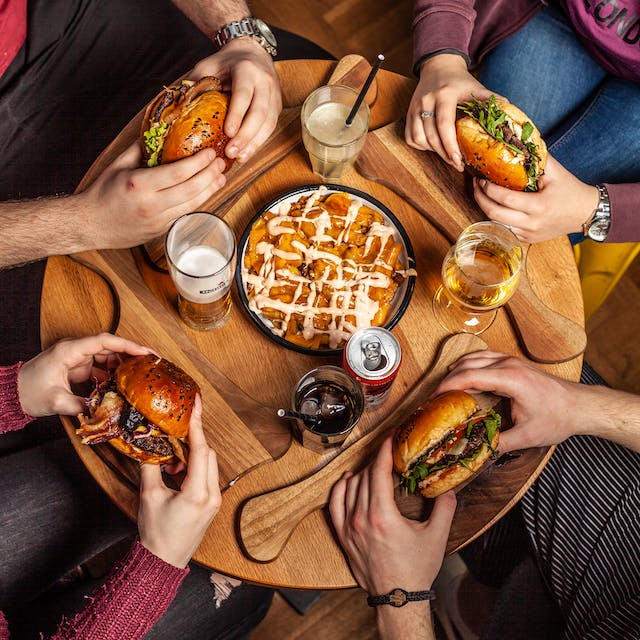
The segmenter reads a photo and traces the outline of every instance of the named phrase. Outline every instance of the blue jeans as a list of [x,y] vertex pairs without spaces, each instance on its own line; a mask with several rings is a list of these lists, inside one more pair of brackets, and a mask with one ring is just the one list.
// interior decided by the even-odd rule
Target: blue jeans
[[488,56],[481,70],[480,79],[487,88],[503,95],[526,112],[541,131],[554,158],[584,182],[595,184],[604,182],[619,183],[640,181],[640,86],[608,74],[585,50],[561,10],[553,6],[541,10],[519,31],[496,47]]

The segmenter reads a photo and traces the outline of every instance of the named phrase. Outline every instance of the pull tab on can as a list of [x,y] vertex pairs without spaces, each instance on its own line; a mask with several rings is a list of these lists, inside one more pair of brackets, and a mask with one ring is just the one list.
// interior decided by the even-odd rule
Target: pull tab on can
[[376,340],[363,343],[362,348],[364,359],[363,364],[365,369],[369,371],[375,371],[380,368],[382,359],[381,342]]
[[393,382],[398,372],[401,361],[401,349],[400,344],[390,331],[380,327],[369,327],[357,331],[351,336],[346,345],[343,354],[343,366],[349,374],[361,384],[364,392],[365,404],[369,408],[381,405],[388,396]]

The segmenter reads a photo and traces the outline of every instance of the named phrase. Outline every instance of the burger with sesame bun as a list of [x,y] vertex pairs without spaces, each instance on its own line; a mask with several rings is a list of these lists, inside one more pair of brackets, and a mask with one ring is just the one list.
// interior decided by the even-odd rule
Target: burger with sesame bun
[[457,486],[473,477],[490,457],[496,454],[499,439],[500,417],[493,409],[482,410],[473,396],[461,391],[451,391],[436,397],[413,414],[396,432],[393,443],[393,457],[394,469],[401,477],[401,482],[412,493],[418,491],[425,497],[433,498]]
[[523,111],[506,100],[492,95],[483,102],[475,98],[458,106],[458,117],[456,121],[457,138],[465,164],[472,172],[497,184],[514,190],[527,191],[538,191],[538,178],[543,175],[547,160],[548,153],[546,145],[539,131]]
[[213,76],[205,76],[196,82],[189,80],[183,80],[162,90],[155,99],[149,103],[142,121],[140,136],[140,142],[145,163],[149,167],[173,162],[182,158],[190,156],[204,148],[212,148],[217,156],[225,161],[227,170],[234,161],[226,157],[225,148],[229,139],[224,132],[224,125],[230,98],[229,93],[222,91],[222,82]]
[[138,461],[157,464],[181,461],[186,462],[185,447],[195,395],[200,392],[196,382],[180,368],[166,359],[151,354],[126,359],[114,370],[109,378],[97,385],[87,400],[87,409],[78,416],[80,426],[76,431],[85,445],[107,442],[117,450]]

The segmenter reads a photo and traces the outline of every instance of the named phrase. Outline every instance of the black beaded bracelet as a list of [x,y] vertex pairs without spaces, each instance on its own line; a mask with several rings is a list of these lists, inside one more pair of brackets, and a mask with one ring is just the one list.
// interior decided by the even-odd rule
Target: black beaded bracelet
[[436,596],[435,592],[432,590],[409,592],[400,588],[396,588],[384,595],[372,596],[368,596],[367,603],[371,607],[385,604],[397,607],[401,607],[405,605],[409,602],[431,600],[435,600]]

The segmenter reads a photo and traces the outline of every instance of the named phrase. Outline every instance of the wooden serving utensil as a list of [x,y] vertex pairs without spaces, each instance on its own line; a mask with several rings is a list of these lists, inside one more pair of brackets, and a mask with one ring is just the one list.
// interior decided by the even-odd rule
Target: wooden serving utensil
[[[253,182],[279,162],[302,142],[300,120],[301,104],[282,109],[276,128],[269,138],[251,158],[244,163],[235,162],[226,174],[227,180],[225,186],[201,206],[201,210],[214,212],[220,217],[224,217],[240,195],[246,191]],[[353,54],[344,57],[338,62],[326,84],[340,84],[359,90],[364,83],[371,69],[371,65],[364,57]],[[145,243],[144,248],[148,259],[159,269],[166,270],[166,263],[164,253],[164,236]],[[377,97],[377,83],[375,78],[365,96],[368,105],[372,107]]]
[[[310,513],[323,507],[328,503],[332,487],[344,472],[361,468],[376,451],[383,440],[398,425],[408,418],[426,399],[445,375],[450,364],[466,353],[486,349],[487,345],[480,337],[469,334],[456,334],[444,339],[434,363],[397,406],[393,412],[376,427],[338,455],[316,472],[302,480],[279,489],[251,498],[242,506],[239,525],[240,537],[244,551],[254,560],[260,562],[271,562],[278,557],[298,524]],[[287,459],[292,451],[300,443],[294,442],[288,453],[274,465],[288,464]],[[242,482],[251,482],[251,471],[243,477]]]
[[[408,202],[439,231],[453,243],[459,234],[468,224],[485,218],[464,193],[464,176],[451,170],[444,162],[430,154],[409,147],[404,140],[402,123],[396,122],[369,133],[365,145],[356,162],[356,168],[367,179],[384,184]],[[542,363],[560,363],[573,359],[585,351],[587,339],[583,327],[546,306],[538,297],[531,286],[526,268],[526,249],[524,267],[517,290],[505,307],[519,338],[523,349],[532,360]],[[443,192],[437,181],[448,186],[447,191]]]

